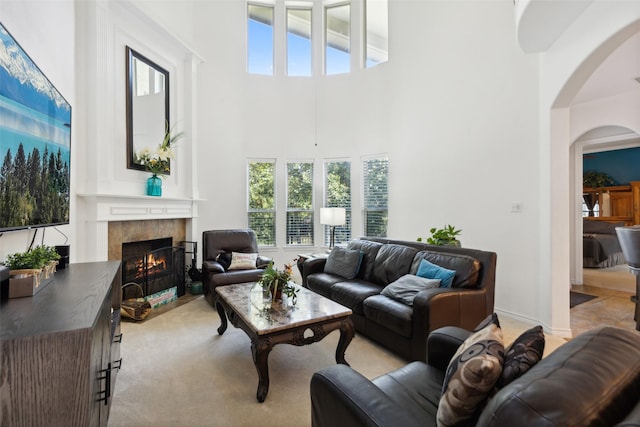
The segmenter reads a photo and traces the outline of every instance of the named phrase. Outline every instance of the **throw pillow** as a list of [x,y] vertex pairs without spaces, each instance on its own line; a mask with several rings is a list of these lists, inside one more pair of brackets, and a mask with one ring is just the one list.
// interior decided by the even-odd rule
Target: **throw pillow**
[[423,259],[420,264],[416,273],[417,276],[424,277],[430,279],[441,279],[441,287],[446,288],[450,288],[457,271],[447,269],[439,266],[428,261]]
[[441,280],[439,279],[429,279],[410,274],[406,274],[388,285],[381,291],[381,294],[395,300],[410,306],[413,306],[413,301],[417,293],[426,289],[436,288],[440,286]]
[[540,361],[543,355],[545,344],[545,339],[542,326],[535,326],[521,334],[505,351],[503,368],[502,373],[496,385],[498,389],[503,388],[511,382],[525,373],[536,364]]
[[353,249],[347,249],[338,247],[334,247],[328,257],[324,268],[324,272],[338,275],[347,279],[351,279],[355,278],[359,270],[363,255],[361,251]]
[[255,269],[256,267],[257,253],[244,253],[232,252],[231,263],[228,270],[234,270]]
[[474,333],[467,338],[455,353],[448,366],[443,383],[443,390],[437,412],[437,426],[455,426],[470,419],[485,399],[489,396],[501,374],[504,353],[503,335],[495,312],[482,322]]
[[223,267],[225,271],[229,268],[231,261],[231,253],[223,252],[222,252],[216,257],[216,261]]

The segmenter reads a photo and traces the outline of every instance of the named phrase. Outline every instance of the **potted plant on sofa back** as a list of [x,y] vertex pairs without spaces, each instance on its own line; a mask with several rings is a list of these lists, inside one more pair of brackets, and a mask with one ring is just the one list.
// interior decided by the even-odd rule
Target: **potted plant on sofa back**
[[[451,225],[445,225],[444,228],[434,228],[436,227],[430,229],[431,236],[427,238],[427,243],[432,245],[443,246],[451,246],[460,247],[461,245],[460,241],[456,237],[460,234],[462,230],[458,229]],[[417,241],[421,243],[422,238],[418,236]]]

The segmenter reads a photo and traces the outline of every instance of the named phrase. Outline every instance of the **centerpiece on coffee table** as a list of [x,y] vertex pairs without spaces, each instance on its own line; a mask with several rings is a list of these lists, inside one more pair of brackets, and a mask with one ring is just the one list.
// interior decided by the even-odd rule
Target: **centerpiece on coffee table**
[[282,294],[285,294],[289,299],[290,297],[292,303],[295,304],[298,290],[292,283],[290,283],[292,271],[291,265],[287,264],[284,265],[284,269],[281,271],[275,268],[272,261],[267,267],[258,282],[264,289],[268,289],[271,293],[273,302],[282,300]]

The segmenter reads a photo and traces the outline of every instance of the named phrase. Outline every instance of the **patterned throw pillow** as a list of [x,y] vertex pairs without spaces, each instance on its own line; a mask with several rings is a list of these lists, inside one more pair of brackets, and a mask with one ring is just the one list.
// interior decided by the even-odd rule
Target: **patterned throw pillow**
[[337,275],[347,279],[351,279],[355,278],[360,268],[363,255],[361,251],[353,249],[347,249],[338,247],[334,247],[328,257],[324,268],[324,272]]
[[232,252],[231,263],[228,270],[236,270],[255,269],[256,267],[257,253],[244,253]]
[[496,384],[496,388],[503,388],[511,382],[525,373],[541,360],[544,351],[545,343],[545,339],[542,326],[535,326],[521,334],[505,351],[503,368],[501,376]]
[[454,355],[449,364],[443,384],[443,391],[437,411],[437,426],[453,426],[464,422],[473,416],[477,409],[492,391],[501,374],[504,354],[503,334],[496,313],[487,317],[477,328],[475,332],[467,338]]
[[413,306],[413,300],[418,292],[427,289],[436,288],[440,286],[441,281],[438,279],[429,279],[410,274],[406,274],[388,285],[381,291],[381,294],[395,300],[410,306]]

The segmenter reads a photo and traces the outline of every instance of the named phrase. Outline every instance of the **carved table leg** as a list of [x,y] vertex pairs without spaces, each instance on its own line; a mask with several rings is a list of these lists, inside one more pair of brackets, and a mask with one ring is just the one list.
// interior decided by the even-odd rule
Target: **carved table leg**
[[227,319],[224,308],[223,307],[219,302],[216,302],[216,308],[218,312],[221,322],[221,324],[217,330],[218,334],[221,335],[226,331],[227,327]]
[[269,386],[268,356],[273,347],[268,338],[264,340],[257,338],[252,340],[251,349],[254,363],[258,373],[259,381],[256,396],[257,400],[262,403],[265,399],[268,392]]
[[340,328],[340,336],[336,351],[336,363],[343,364],[349,366],[344,357],[346,349],[352,340],[354,336],[354,325],[352,320],[349,316],[342,321]]

